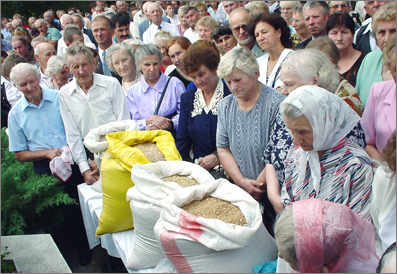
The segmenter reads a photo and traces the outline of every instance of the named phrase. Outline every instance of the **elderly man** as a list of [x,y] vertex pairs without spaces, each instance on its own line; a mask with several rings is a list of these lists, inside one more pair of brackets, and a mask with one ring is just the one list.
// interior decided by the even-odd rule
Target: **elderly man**
[[[82,16],[78,13],[75,13],[71,15],[75,25],[81,30],[82,30],[83,34],[86,34],[83,36],[87,35],[91,43],[95,44],[95,47],[97,47],[97,44],[93,36],[92,30],[87,28],[84,28],[84,21]],[[85,39],[86,42],[86,38],[83,39]]]
[[39,30],[40,34],[40,36],[43,36],[47,38],[49,43],[51,43],[56,49],[57,47],[58,41],[62,36],[58,29],[52,28],[48,28],[44,19],[38,19],[35,21],[35,25],[38,30]]
[[35,49],[34,52],[34,56],[36,60],[39,64],[39,70],[41,79],[40,82],[40,86],[44,89],[54,89],[53,85],[51,82],[51,77],[48,77],[45,73],[46,68],[47,70],[47,66],[48,60],[52,57],[50,56],[56,55],[56,53],[55,49],[50,43],[46,42],[41,42],[43,43],[38,44]]
[[234,36],[238,42],[238,46],[242,47],[246,47],[258,58],[266,53],[257,45],[256,40],[251,29],[252,13],[248,9],[244,8],[237,8],[230,14],[229,19],[230,28],[231,28]]
[[198,32],[195,28],[196,28],[196,24],[199,19],[199,13],[197,8],[193,6],[188,6],[186,10],[184,15],[187,22],[190,28],[185,31],[183,36],[184,36],[189,39],[192,44],[196,42],[196,41],[200,39]]
[[316,38],[328,35],[326,34],[326,25],[330,16],[330,10],[328,4],[324,1],[308,1],[303,8],[303,15],[305,22],[306,26],[311,33],[312,37],[309,38],[294,47],[294,50],[302,49],[306,47],[309,42]]
[[36,64],[36,61],[34,57],[34,53],[30,51],[29,50],[29,45],[28,41],[24,38],[19,36],[14,36],[11,41],[13,50],[17,53],[21,55],[27,59],[29,63],[34,64]]
[[130,30],[129,26],[130,22],[129,17],[126,13],[122,12],[121,13],[117,12],[118,13],[111,17],[111,19],[112,23],[115,28],[114,35],[114,43],[120,43],[125,40],[133,38],[130,35]]
[[[33,162],[34,172],[39,175],[45,174],[52,175],[49,164],[51,160],[63,153],[61,149],[67,146],[64,126],[59,107],[58,95],[58,91],[49,89],[44,89],[40,87],[40,75],[35,65],[22,63],[15,66],[12,70],[10,76],[14,84],[24,95],[15,105],[11,110],[8,118],[9,150],[14,152],[15,158],[21,162]],[[67,229],[79,251],[79,262],[81,266],[89,265],[91,258],[91,254],[89,249],[79,205],[70,205],[65,208]],[[76,165],[72,165],[72,173],[69,179],[64,182],[63,186],[65,190],[70,196],[78,201],[77,185],[84,181]]]
[[144,44],[148,44],[152,43],[156,33],[161,30],[170,32],[173,36],[180,36],[179,30],[176,26],[176,25],[165,22],[162,19],[162,10],[160,5],[156,3],[151,3],[148,8],[148,13],[151,19],[152,23],[148,29],[143,33],[143,40]]
[[43,42],[48,42],[47,38],[43,36],[38,36],[34,38],[33,37],[31,44],[33,48],[33,50],[35,49],[37,45]]
[[98,46],[98,68],[97,73],[105,75],[110,76],[116,77],[121,84],[121,77],[117,74],[111,71],[108,67],[105,60],[106,53],[109,48],[113,43],[112,38],[114,34],[114,26],[111,20],[105,16],[100,14],[93,19],[91,28],[93,32],[94,37],[97,42]]
[[[147,19],[142,22],[138,25],[139,33],[139,38],[142,42],[143,40],[143,34],[149,27],[151,23],[152,25],[152,19],[149,13],[148,14],[148,9],[152,2],[148,1],[150,2],[147,2],[143,5],[144,13],[147,18]],[[161,17],[162,21],[169,23],[171,23],[170,19],[166,17],[166,14]]]
[[390,2],[388,1],[364,1],[365,5],[364,7],[366,11],[371,17],[363,22],[361,28],[357,30],[355,34],[354,41],[357,50],[361,51],[362,53],[367,54],[380,48],[376,44],[376,37],[375,39],[376,34],[372,30],[372,18],[376,11],[380,10],[380,7]]
[[134,32],[130,34],[136,39],[140,39],[139,32],[139,24],[143,22],[143,21],[147,19],[147,4],[145,7],[145,4],[149,2],[147,1],[141,1],[136,3],[139,9],[139,11],[134,15],[133,20],[133,27],[131,28]]
[[54,16],[54,12],[49,10],[45,12],[44,12],[43,16],[44,20],[48,21],[52,26],[52,27],[57,29],[60,30],[61,30],[61,28],[60,24],[54,21],[55,17]]
[[128,12],[128,4],[124,1],[117,1],[116,4],[117,12],[123,11]]
[[97,173],[98,169],[94,165],[95,161],[91,162],[91,167],[83,141],[91,129],[110,122],[130,119],[130,116],[123,89],[115,78],[101,75],[94,73],[96,65],[93,59],[93,54],[91,50],[80,42],[77,42],[68,47],[65,55],[65,59],[74,77],[72,81],[61,88],[59,99],[60,109],[65,128],[67,141],[72,153],[73,158],[78,165],[86,183],[91,184],[97,181],[98,177]]
[[68,26],[70,25],[74,25],[74,21],[71,15],[67,14],[65,14],[61,16],[60,21],[61,27],[62,29],[61,34],[62,34],[64,29]]
[[19,27],[23,27],[23,24],[21,19],[17,18],[12,20],[12,24],[14,28],[14,29]]

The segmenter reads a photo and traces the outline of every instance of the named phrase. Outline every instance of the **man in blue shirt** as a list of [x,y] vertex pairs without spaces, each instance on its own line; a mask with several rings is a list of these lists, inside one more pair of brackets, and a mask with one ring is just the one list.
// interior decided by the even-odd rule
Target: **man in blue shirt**
[[[58,91],[49,89],[42,89],[40,86],[40,74],[36,66],[26,63],[20,63],[14,67],[11,71],[10,77],[15,85],[24,95],[15,105],[11,110],[8,118],[9,150],[14,152],[15,158],[21,162],[33,162],[34,172],[39,175],[47,174],[51,176],[51,171],[49,167],[50,160],[62,154],[61,148],[67,145],[63,121],[60,113],[58,99]],[[69,230],[79,249],[79,262],[82,266],[90,264],[91,259],[91,254],[86,236],[80,208],[77,204],[65,207],[66,219],[67,225],[70,225]],[[64,184],[65,190],[70,196],[78,201],[77,185],[85,181],[84,180],[77,165],[72,165],[72,175]]]

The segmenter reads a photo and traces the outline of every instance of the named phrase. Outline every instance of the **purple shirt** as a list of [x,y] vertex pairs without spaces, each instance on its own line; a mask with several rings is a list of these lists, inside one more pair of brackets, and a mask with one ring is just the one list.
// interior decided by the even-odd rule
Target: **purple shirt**
[[[146,119],[153,114],[157,105],[164,88],[169,77],[161,73],[159,80],[153,88],[148,85],[143,75],[141,80],[130,88],[126,97],[128,106],[131,116],[137,123],[141,131],[146,129]],[[171,118],[175,129],[178,130],[180,107],[180,98],[182,93],[186,91],[184,84],[180,80],[173,76],[169,83],[166,92],[159,110],[158,115],[164,117],[177,111],[177,114]]]

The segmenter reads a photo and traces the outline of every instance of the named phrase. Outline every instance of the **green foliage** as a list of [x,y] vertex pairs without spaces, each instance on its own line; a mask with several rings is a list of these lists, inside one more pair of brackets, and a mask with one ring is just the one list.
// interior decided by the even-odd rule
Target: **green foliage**
[[64,215],[60,205],[78,204],[70,196],[64,192],[62,183],[56,177],[47,175],[41,176],[34,174],[32,162],[21,163],[15,160],[13,153],[8,151],[8,137],[3,129],[1,132],[1,184],[1,235],[24,235],[26,229],[38,229],[36,228],[48,229],[62,222],[64,218]]
[[7,263],[4,259],[6,255],[10,254],[9,250],[8,252],[8,248],[6,245],[5,250],[5,252],[1,254],[1,273],[13,273],[15,270],[15,266],[16,265]]

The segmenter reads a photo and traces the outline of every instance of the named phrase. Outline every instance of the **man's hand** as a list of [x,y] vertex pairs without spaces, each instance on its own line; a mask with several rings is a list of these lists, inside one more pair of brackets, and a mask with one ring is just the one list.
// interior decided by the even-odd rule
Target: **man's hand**
[[[150,115],[146,120],[146,124],[148,125],[152,124],[153,125],[158,129],[165,130],[171,130],[172,120],[161,116],[155,115]],[[149,128],[148,129],[149,131]]]
[[56,157],[59,156],[61,156],[63,151],[61,149],[57,148],[55,149],[50,149],[46,150],[46,155],[45,153],[46,158],[47,158],[51,160]]
[[244,179],[240,181],[237,185],[244,189],[247,192],[256,200],[259,202],[260,201],[263,194],[266,190],[266,185],[260,182],[253,180],[244,178]]
[[83,174],[84,179],[87,184],[90,185],[98,181],[99,179],[99,169],[97,165],[95,159],[94,161],[90,161],[89,166],[90,166],[90,170],[85,171]]
[[206,156],[198,161],[198,164],[202,167],[207,170],[209,170],[214,167],[220,163],[218,158],[217,156],[213,154],[210,154]]

